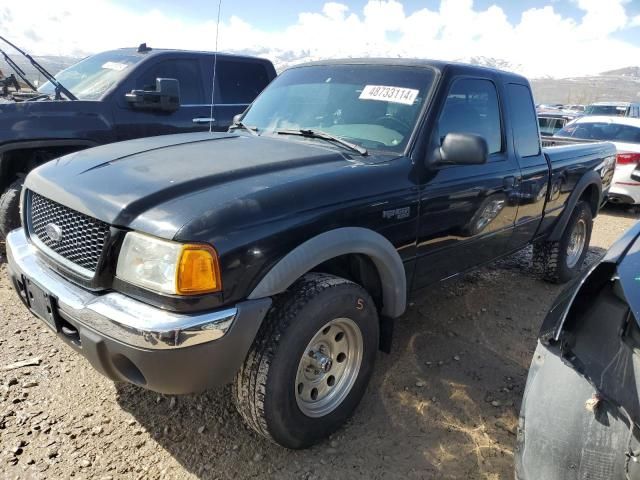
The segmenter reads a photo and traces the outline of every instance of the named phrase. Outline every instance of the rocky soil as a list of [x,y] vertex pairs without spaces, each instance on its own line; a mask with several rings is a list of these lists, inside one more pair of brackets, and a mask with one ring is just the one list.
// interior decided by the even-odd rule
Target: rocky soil
[[[496,480],[513,478],[513,451],[517,414],[539,325],[561,287],[540,282],[528,269],[529,253],[525,251],[457,280],[422,292],[397,324],[392,355],[379,353],[377,368],[367,396],[348,425],[328,441],[306,451],[288,451],[264,441],[245,428],[224,390],[182,397],[163,396],[128,385],[115,385],[94,371],[85,360],[70,350],[24,309],[10,287],[3,262],[0,271],[0,478],[149,479],[242,479],[246,478],[327,479],[351,478],[384,479],[460,478]],[[635,222],[637,215],[620,210],[606,210],[596,221],[589,261],[596,261],[620,234]]]

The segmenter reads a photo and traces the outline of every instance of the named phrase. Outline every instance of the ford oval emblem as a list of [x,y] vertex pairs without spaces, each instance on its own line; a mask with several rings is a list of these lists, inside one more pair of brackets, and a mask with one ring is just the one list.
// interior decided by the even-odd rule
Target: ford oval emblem
[[53,223],[48,223],[45,228],[45,232],[52,241],[57,243],[61,241],[63,234],[62,228],[57,225]]

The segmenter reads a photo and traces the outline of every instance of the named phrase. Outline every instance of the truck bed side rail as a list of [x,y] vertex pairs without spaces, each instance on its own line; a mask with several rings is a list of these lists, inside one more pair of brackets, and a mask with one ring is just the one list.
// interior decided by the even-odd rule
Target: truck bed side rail
[[577,144],[592,143],[598,142],[601,140],[582,139],[578,138],[566,137],[560,137],[541,135],[541,142],[543,147],[547,147],[565,145]]

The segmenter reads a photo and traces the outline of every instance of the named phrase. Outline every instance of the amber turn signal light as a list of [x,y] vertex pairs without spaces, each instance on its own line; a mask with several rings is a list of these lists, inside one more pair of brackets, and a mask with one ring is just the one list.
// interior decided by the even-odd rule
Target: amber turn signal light
[[178,266],[176,282],[176,290],[178,294],[185,295],[190,295],[214,292],[220,291],[222,287],[217,252],[211,247],[206,245],[188,244],[183,246]]

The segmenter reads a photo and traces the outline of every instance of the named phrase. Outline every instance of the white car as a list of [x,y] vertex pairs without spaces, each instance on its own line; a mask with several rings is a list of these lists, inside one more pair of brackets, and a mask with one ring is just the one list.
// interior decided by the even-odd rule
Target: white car
[[636,168],[640,168],[640,118],[635,118],[611,116],[585,116],[568,123],[565,127],[557,132],[553,137],[568,137],[578,140],[608,141],[614,143],[617,149],[617,163],[609,196],[609,202],[633,205],[640,205],[640,182],[632,178],[632,174]]

